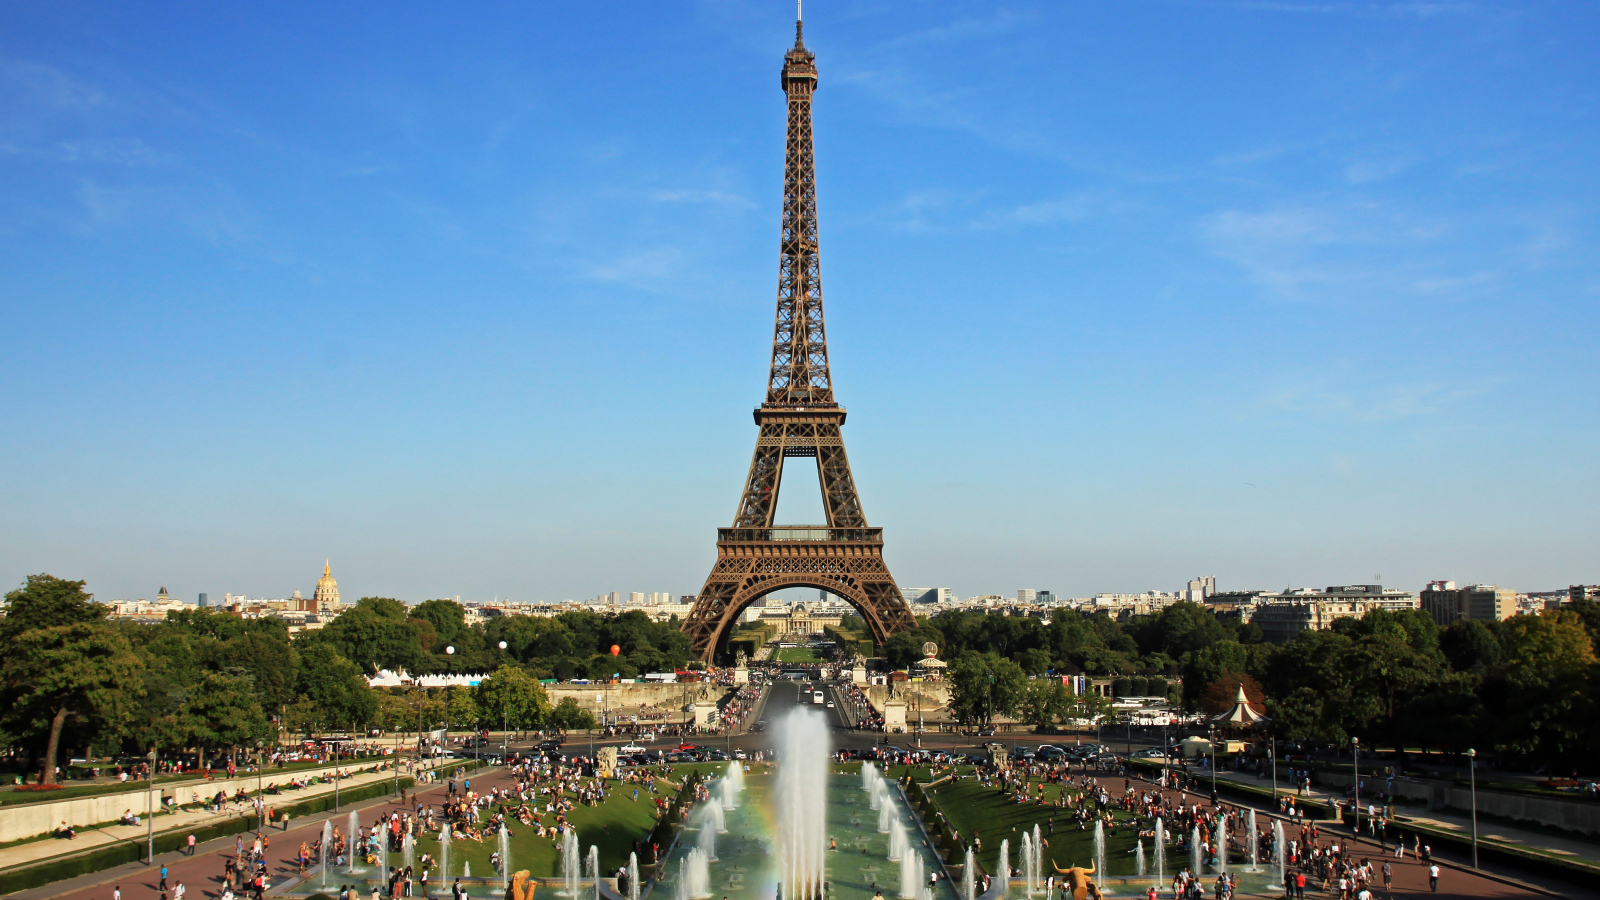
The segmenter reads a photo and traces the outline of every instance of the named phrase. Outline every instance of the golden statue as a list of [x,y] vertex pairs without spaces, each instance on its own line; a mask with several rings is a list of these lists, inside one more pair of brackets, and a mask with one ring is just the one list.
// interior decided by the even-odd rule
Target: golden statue
[[1063,876],[1063,881],[1071,888],[1073,900],[1100,900],[1101,895],[1098,889],[1089,876],[1095,874],[1095,868],[1071,867],[1064,869],[1056,865],[1052,858],[1051,863],[1056,873]]
[[531,880],[529,870],[520,870],[513,874],[511,884],[507,890],[504,900],[534,900],[535,892],[537,885]]

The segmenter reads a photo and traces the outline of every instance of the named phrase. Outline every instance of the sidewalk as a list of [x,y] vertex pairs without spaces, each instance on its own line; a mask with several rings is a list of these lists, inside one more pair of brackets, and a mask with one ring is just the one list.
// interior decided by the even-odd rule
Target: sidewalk
[[[1478,830],[1480,839],[1578,858],[1592,862],[1600,862],[1600,843],[1590,843],[1577,838],[1569,838],[1498,823],[1490,824],[1480,820]],[[1396,806],[1394,819],[1398,824],[1415,823],[1458,833],[1470,839],[1472,828],[1471,817],[1453,810],[1424,810],[1420,807]],[[1218,770],[1218,781],[1229,781],[1271,791],[1271,780],[1259,780],[1253,775]],[[1311,799],[1332,804],[1346,799],[1344,794],[1314,789],[1304,795]],[[1294,790],[1280,781],[1280,794],[1298,796]],[[1209,778],[1209,772],[1191,768],[1191,774],[1204,773],[1198,776],[1202,781]]]
[[[117,825],[81,830],[74,840],[46,838],[0,849],[0,870],[12,870],[54,859],[77,855],[125,842],[142,843],[147,839],[147,825],[143,822],[137,826]],[[231,805],[219,811],[187,810],[158,814],[155,821],[155,834],[183,833],[238,817],[255,818],[254,807],[249,805],[235,807]],[[264,797],[268,806],[293,804],[305,800],[334,794],[334,785],[326,784]],[[343,792],[379,782],[390,782],[395,775],[391,770],[352,776],[341,780],[338,787]]]

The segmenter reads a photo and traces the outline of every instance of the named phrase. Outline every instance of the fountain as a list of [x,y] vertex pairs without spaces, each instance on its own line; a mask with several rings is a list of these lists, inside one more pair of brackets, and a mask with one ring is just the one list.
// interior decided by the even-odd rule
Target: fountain
[[471,879],[470,861],[464,861],[462,868],[462,878]]
[[402,843],[403,865],[406,870],[414,870],[415,860],[415,842],[412,833],[408,830],[404,835]]
[[779,900],[821,900],[826,876],[825,863],[828,843],[826,813],[829,760],[826,750],[829,739],[827,722],[819,710],[796,709],[783,720],[779,736],[778,798],[775,807],[779,817],[777,842],[781,876]]
[[1025,830],[1022,835],[1021,865],[1024,882],[1024,896],[1032,897],[1037,891],[1037,886],[1034,877],[1034,849],[1031,838],[1031,834]]
[[1203,873],[1203,859],[1201,845],[1201,831],[1197,824],[1192,830],[1191,837],[1191,870],[1193,877],[1200,878]]
[[446,822],[439,835],[440,871],[440,883],[441,891],[448,884],[449,872],[449,860],[451,847],[452,827]]
[[500,872],[503,882],[509,885],[511,878],[511,874],[515,871],[512,864],[509,829],[503,823],[498,835],[500,867]]
[[1165,845],[1166,841],[1163,820],[1158,817],[1154,827],[1155,880],[1158,885],[1163,884],[1165,880]]
[[1283,885],[1286,873],[1286,862],[1287,852],[1281,819],[1274,819],[1273,830],[1273,857],[1277,884]]
[[679,889],[684,900],[704,900],[711,896],[711,892],[708,861],[701,849],[695,848],[689,851],[680,868],[680,882]]
[[1228,844],[1231,821],[1229,814],[1225,814],[1220,818],[1219,825],[1216,831],[1215,844],[1216,861],[1215,873],[1219,875],[1226,874],[1227,864]]
[[1034,891],[1040,892],[1044,891],[1043,863],[1043,848],[1042,833],[1039,825],[1035,824],[1032,831],[1032,843],[1034,850],[1034,855],[1031,872]]
[[[701,824],[696,846],[705,856],[708,861],[717,861],[716,844],[717,830],[709,814],[703,814],[700,818]],[[720,813],[721,809],[719,804],[709,804],[708,812],[714,810]]]
[[1136,851],[1136,875],[1144,878],[1147,874],[1147,868],[1145,851],[1142,839],[1137,842]]
[[375,830],[374,836],[375,840],[377,865],[378,865],[377,876],[380,883],[387,883],[389,868],[388,856],[389,852],[387,831]]
[[327,819],[324,824],[320,849],[321,887],[325,889],[327,885],[327,872],[332,852],[333,830],[331,819]]
[[1103,820],[1096,819],[1093,837],[1094,867],[1095,865],[1094,880],[1097,885],[1102,885],[1107,872],[1106,867],[1106,854],[1104,824]]
[[921,855],[909,849],[902,857],[900,861],[900,878],[899,897],[903,900],[916,900],[924,878]]
[[564,889],[558,893],[563,896],[576,900],[582,876],[579,846],[576,831],[571,826],[567,826],[562,835],[561,858],[561,866],[564,883]]
[[976,892],[976,881],[975,876],[976,862],[974,853],[970,845],[966,851],[964,861],[962,879],[961,900],[975,900]]
[[1000,844],[996,875],[1000,886],[1000,897],[1004,897],[1008,894],[1010,876],[1009,839],[1003,839]]
[[869,792],[869,802],[871,809],[876,810],[880,809],[886,797],[887,793],[884,780],[880,777],[874,779]]
[[599,858],[597,845],[591,845],[588,856],[589,870],[594,883],[594,900],[601,900],[601,883],[599,867]]
[[357,862],[359,857],[358,840],[360,829],[358,814],[354,809],[348,814],[346,835],[347,843],[347,874],[354,875],[358,872]]
[[736,808],[738,796],[744,790],[744,783],[743,764],[736,760],[730,762],[724,777],[730,785],[728,799],[734,801],[734,805],[728,808]]
[[630,852],[627,870],[628,884],[627,900],[639,900],[640,889],[638,884],[639,872],[636,853]]
[[909,843],[906,830],[900,819],[896,818],[890,824],[888,848],[888,860],[893,861],[900,861],[909,849]]
[[1248,833],[1250,852],[1250,863],[1249,872],[1254,873],[1259,872],[1259,839],[1257,817],[1257,811],[1252,807],[1248,812]]
[[875,779],[880,775],[874,763],[867,762],[863,764],[861,771],[862,779],[862,789],[867,792],[871,793]]
[[892,799],[888,798],[885,792],[880,805],[873,806],[879,811],[877,829],[879,833],[886,834],[890,833],[890,826],[892,821],[896,820],[894,805]]
[[724,804],[720,802],[706,803],[706,821],[702,827],[710,827],[717,833],[722,834],[727,833],[725,810]]

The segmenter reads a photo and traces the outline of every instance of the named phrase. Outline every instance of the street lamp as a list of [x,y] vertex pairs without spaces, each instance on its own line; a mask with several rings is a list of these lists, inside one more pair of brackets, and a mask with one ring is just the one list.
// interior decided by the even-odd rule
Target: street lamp
[[1467,753],[1469,764],[1469,775],[1471,787],[1472,821],[1472,840],[1473,868],[1477,869],[1479,864],[1478,853],[1478,833],[1476,811],[1475,782],[1475,759],[1476,753],[1475,749],[1469,749]]
[[255,743],[257,754],[258,784],[257,804],[258,818],[258,831],[264,831],[264,793],[262,785],[264,762],[262,742],[258,740]]
[[153,865],[153,820],[154,812],[153,783],[154,771],[157,755],[156,751],[153,746],[148,754],[149,758],[147,801],[147,865]]
[[1269,758],[1271,766],[1273,791],[1273,800],[1275,807],[1278,802],[1277,771],[1276,770],[1276,744],[1275,737],[1269,735]]
[[1211,763],[1212,785],[1211,797],[1213,806],[1217,804],[1217,784],[1216,780],[1217,760],[1215,742],[1215,736],[1216,730],[1214,725],[1208,725],[1208,741],[1211,751]]
[[1359,737],[1352,737],[1352,757],[1353,773],[1355,781],[1354,788],[1354,819],[1355,835],[1359,837],[1360,816],[1361,812],[1359,798]]

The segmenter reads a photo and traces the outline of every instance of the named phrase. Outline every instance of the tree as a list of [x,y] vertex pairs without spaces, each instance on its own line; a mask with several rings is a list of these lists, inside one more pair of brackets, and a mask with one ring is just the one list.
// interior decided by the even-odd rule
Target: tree
[[467,630],[464,607],[455,601],[444,599],[424,601],[412,609],[410,617],[428,622],[436,635],[435,644],[428,649],[438,649],[445,645],[458,644]]
[[447,729],[467,729],[477,724],[479,720],[479,711],[472,689],[458,686],[447,687],[445,700]]
[[300,652],[301,665],[298,693],[302,698],[311,702],[315,712],[311,723],[337,726],[353,730],[371,721],[377,712],[377,701],[366,680],[354,663],[338,655],[334,647],[324,643],[312,643]]
[[341,656],[354,663],[364,671],[407,669],[414,672],[428,664],[419,625],[404,618],[405,607],[396,601],[386,598],[362,598],[355,607],[344,612],[312,637],[310,641],[330,646]]
[[1037,728],[1049,729],[1072,709],[1072,700],[1060,678],[1038,678],[1029,682],[1020,704],[1024,720]]
[[956,658],[950,668],[951,694],[951,707],[962,724],[988,724],[996,714],[1009,714],[1015,711],[1022,699],[1027,682],[1025,675],[1016,663],[997,654],[967,651]]
[[591,712],[581,708],[573,697],[564,697],[554,708],[550,715],[550,722],[555,726],[564,730],[589,729],[595,727],[595,720]]
[[0,645],[27,631],[103,620],[108,612],[106,607],[92,602],[92,595],[84,591],[85,581],[69,581],[46,574],[27,576],[23,587],[6,594],[7,607],[5,617],[0,620]]
[[2,697],[8,708],[7,721],[21,726],[20,730],[47,734],[43,783],[56,784],[55,766],[63,732],[70,720],[96,730],[116,731],[126,723],[141,688],[141,664],[127,639],[111,627],[97,622],[81,621],[75,624],[27,628],[6,642],[4,663],[0,667],[0,683],[4,684]]
[[489,717],[491,724],[496,723],[519,729],[537,727],[548,718],[552,706],[542,685],[524,670],[516,666],[504,665],[480,682],[477,688],[478,707]]
[[1593,687],[1600,678],[1592,643],[1579,615],[1571,611],[1557,609],[1534,615],[1514,616],[1501,624],[1505,651],[1506,714],[1501,721],[1504,728],[1502,745],[1513,751],[1564,763],[1576,761],[1590,750],[1586,738],[1593,736],[1596,711]]
[[249,679],[208,672],[197,686],[192,698],[189,711],[194,723],[193,743],[203,746],[220,747],[235,747],[246,746],[257,740],[269,740],[274,734],[273,726],[262,710]]

